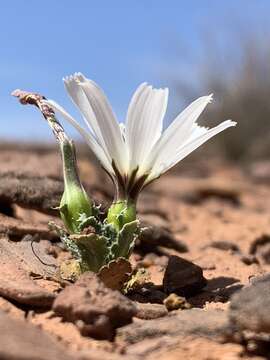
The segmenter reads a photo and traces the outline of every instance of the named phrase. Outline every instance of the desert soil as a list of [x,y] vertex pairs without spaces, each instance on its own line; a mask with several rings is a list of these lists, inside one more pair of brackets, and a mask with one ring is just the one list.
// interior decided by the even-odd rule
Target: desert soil
[[[203,360],[270,359],[270,162],[260,161],[240,166],[213,158],[187,159],[175,170],[158,180],[141,194],[138,208],[140,221],[148,228],[138,241],[131,261],[134,269],[146,269],[138,285],[125,296],[118,291],[109,289],[93,273],[86,273],[74,284],[59,280],[58,265],[69,256],[54,233],[48,229],[47,223],[51,220],[59,222],[56,209],[63,189],[61,164],[57,150],[49,146],[41,146],[3,144],[0,151],[0,359],[32,360],[69,359],[87,360],[194,359]],[[79,152],[79,162],[80,172],[87,191],[106,209],[112,198],[112,187],[107,176],[91,158],[83,147]]]

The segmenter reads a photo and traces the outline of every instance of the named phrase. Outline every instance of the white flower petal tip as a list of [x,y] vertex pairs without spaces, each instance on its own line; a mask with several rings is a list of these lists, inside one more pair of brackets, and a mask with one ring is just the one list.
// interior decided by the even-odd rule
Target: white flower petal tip
[[201,97],[194,101],[200,101],[204,103],[206,107],[207,105],[212,103],[214,99],[214,96],[212,92],[211,94],[207,95]]
[[237,124],[238,123],[232,120],[227,120],[225,121],[219,125],[223,124],[227,126],[228,127],[235,127]]
[[208,103],[211,103],[212,102],[214,97],[213,93],[212,93],[207,96],[208,100]]
[[85,76],[80,72],[75,72],[74,74],[63,77],[63,79],[62,79],[65,84],[69,84],[73,82],[81,82],[86,80]]

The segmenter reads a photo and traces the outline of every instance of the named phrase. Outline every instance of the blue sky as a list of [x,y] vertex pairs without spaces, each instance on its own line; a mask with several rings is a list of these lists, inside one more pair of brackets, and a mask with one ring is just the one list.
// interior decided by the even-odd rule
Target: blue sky
[[[228,31],[238,31],[238,27],[243,26],[262,32],[270,14],[270,2],[266,0],[221,0],[187,1],[173,0],[161,1],[141,0],[133,1],[123,0],[105,1],[77,0],[37,1],[5,0],[0,3],[0,139],[50,140],[52,137],[46,123],[34,108],[21,106],[8,94],[16,88],[39,92],[57,101],[74,114],[78,115],[65,93],[62,82],[62,77],[79,70],[103,87],[120,119],[124,118],[130,96],[139,83],[146,81],[158,86],[168,86],[173,69],[177,75],[192,79],[193,74],[192,67],[196,66],[196,61],[199,57],[202,44],[201,35],[204,29],[211,33],[221,37]],[[181,62],[185,59],[185,51],[180,49],[183,42],[188,49],[190,66],[186,68]],[[72,136],[77,137],[75,131],[66,125]]]

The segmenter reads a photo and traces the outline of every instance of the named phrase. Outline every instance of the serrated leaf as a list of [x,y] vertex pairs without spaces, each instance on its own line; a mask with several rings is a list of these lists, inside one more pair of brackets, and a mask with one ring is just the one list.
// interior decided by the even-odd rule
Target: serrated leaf
[[116,259],[120,257],[128,258],[135,244],[135,241],[138,235],[139,231],[139,224],[138,220],[136,220],[129,223],[126,223],[118,234],[114,244],[113,244],[111,248],[111,252],[112,256]]
[[87,217],[82,214],[78,220],[80,231],[82,231],[85,227],[92,226],[97,230],[99,230],[100,226],[100,225],[97,219],[93,216]]
[[68,251],[70,251],[73,256],[77,259],[80,260],[81,256],[80,255],[80,251],[78,247],[70,238],[68,234],[64,228],[63,230],[63,228],[52,221],[51,221],[48,223],[49,229],[55,231],[60,238],[63,244],[64,244]]
[[89,271],[97,272],[105,263],[108,252],[107,242],[106,238],[102,236],[98,236],[97,234],[91,233],[92,234],[80,235],[70,235],[70,239],[76,244],[79,249],[81,258],[80,260],[82,268],[82,271]]

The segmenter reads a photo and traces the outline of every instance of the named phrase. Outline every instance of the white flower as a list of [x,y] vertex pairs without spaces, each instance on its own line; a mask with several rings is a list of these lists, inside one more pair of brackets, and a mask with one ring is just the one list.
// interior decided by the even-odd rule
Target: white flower
[[112,177],[116,185],[124,194],[137,196],[140,190],[147,184],[164,173],[213,136],[231,126],[235,126],[236,122],[228,120],[211,129],[199,126],[196,121],[207,105],[212,99],[212,95],[200,97],[189,105],[186,109],[179,114],[167,129],[163,130],[163,119],[166,111],[168,98],[168,89],[155,89],[145,83],[140,85],[133,96],[129,105],[125,124],[119,124],[103,91],[92,81],[86,78],[80,73],[75,73],[74,75],[64,78],[65,87],[72,100],[79,109],[89,130],[86,130],[58,104],[51,100],[47,102],[76,128],[82,135],[105,169]]

